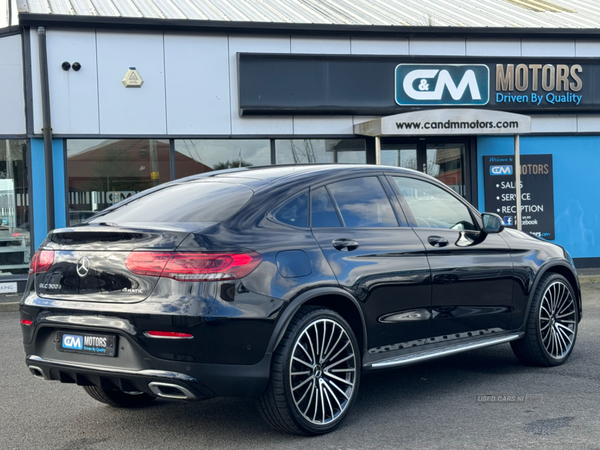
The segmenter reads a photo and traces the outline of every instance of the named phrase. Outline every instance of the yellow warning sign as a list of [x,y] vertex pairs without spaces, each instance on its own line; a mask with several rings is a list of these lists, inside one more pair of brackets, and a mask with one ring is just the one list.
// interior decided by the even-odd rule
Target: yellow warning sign
[[135,67],[130,67],[127,71],[122,81],[123,85],[126,87],[141,87],[143,83],[143,80],[138,72]]

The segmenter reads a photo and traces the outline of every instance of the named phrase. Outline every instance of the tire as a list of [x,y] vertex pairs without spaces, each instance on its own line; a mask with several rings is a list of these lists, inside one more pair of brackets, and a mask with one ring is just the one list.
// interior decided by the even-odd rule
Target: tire
[[273,356],[270,378],[267,388],[258,401],[258,407],[264,419],[277,430],[298,435],[318,435],[328,433],[340,425],[351,409],[357,395],[360,381],[361,357],[357,341],[351,327],[338,313],[323,307],[315,306],[305,306],[300,309],[293,318]]
[[82,386],[86,393],[96,400],[114,407],[130,408],[134,408],[146,406],[157,398],[148,394],[140,392],[141,393],[128,393],[117,390],[110,390],[95,386]]
[[565,363],[574,348],[578,327],[579,311],[575,294],[569,282],[562,275],[554,273],[548,273],[543,275],[535,291],[528,315],[524,337],[516,341],[511,342],[512,349],[517,358],[524,364],[536,366],[556,366]]

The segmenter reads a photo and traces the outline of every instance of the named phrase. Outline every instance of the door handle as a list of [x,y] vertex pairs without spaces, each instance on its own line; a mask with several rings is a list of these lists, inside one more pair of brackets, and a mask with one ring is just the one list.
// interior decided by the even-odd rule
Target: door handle
[[350,251],[354,250],[358,247],[358,243],[356,241],[349,239],[345,239],[341,238],[343,239],[334,239],[332,242],[333,247],[340,251]]
[[432,246],[437,248],[444,247],[448,245],[448,241],[446,238],[439,236],[429,236],[427,239],[428,241]]

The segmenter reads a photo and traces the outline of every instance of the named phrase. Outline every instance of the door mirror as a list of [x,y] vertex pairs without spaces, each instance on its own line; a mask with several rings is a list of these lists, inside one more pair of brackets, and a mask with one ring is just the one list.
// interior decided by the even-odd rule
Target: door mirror
[[501,217],[496,214],[492,213],[482,213],[483,228],[483,232],[487,234],[496,233],[503,231],[504,227],[503,221],[502,221]]

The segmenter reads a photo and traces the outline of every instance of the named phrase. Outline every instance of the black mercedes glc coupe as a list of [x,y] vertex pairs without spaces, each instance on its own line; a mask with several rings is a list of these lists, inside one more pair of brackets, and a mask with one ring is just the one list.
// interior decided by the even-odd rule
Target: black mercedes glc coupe
[[28,369],[38,378],[80,385],[92,398],[115,407],[140,407],[158,398],[196,400],[224,396],[256,397],[261,414],[272,427],[291,433],[313,435],[332,431],[346,418],[357,396],[362,372],[397,367],[509,341],[517,358],[525,364],[550,367],[564,363],[572,352],[581,315],[581,296],[573,260],[563,248],[513,229],[505,229],[498,215],[479,212],[452,190],[431,177],[411,170],[371,165],[309,165],[235,169],[208,173],[160,185],[115,205],[78,225],[50,232],[32,260],[28,284],[19,309]]

